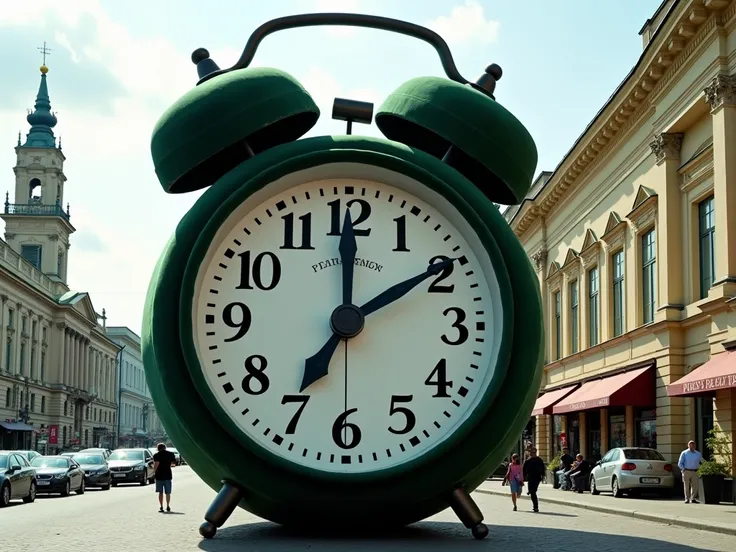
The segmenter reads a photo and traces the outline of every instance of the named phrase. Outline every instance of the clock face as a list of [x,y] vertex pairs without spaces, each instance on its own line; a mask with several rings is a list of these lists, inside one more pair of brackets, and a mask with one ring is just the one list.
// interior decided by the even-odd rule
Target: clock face
[[[404,464],[426,454],[454,434],[478,406],[492,382],[504,332],[501,295],[491,260],[472,228],[446,199],[409,177],[367,165],[344,163],[321,166],[289,175],[259,190],[233,211],[218,230],[197,273],[192,305],[193,343],[204,378],[222,411],[242,434],[260,448],[294,464],[323,472],[350,473],[374,472]],[[342,269],[338,247],[346,209],[350,209],[357,247],[354,265],[353,303],[361,306],[391,286],[425,272],[429,264],[448,258],[457,259],[440,274],[432,276],[398,300],[366,316],[364,329],[355,338],[340,341],[330,362],[328,374],[300,392],[306,359],[316,354],[331,337],[330,315],[342,302]]]

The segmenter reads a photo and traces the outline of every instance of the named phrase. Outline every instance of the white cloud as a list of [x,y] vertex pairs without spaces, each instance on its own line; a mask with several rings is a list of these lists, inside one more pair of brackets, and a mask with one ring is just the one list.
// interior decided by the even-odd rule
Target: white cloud
[[[151,133],[156,121],[166,108],[196,83],[196,71],[188,52],[180,51],[162,37],[137,37],[107,14],[98,0],[36,0],[32,3],[15,2],[3,4],[0,27],[40,28],[52,30],[56,47],[67,52],[74,62],[97,70],[100,75],[117,79],[120,89],[109,101],[109,107],[103,112],[88,109],[86,105],[67,105],[60,98],[52,58],[49,82],[53,108],[59,113],[59,123],[55,130],[57,136],[63,136],[64,151],[67,156],[65,198],[71,205],[72,222],[79,231],[96,236],[103,245],[94,250],[75,248],[72,234],[69,264],[69,283],[72,288],[89,292],[97,310],[106,309],[110,325],[129,325],[135,331],[140,331],[143,304],[152,271],[160,253],[181,218],[202,192],[174,196],[163,193],[155,177],[149,149]],[[333,99],[339,96],[380,103],[382,95],[371,89],[345,90],[330,73],[316,66],[294,73],[315,98],[322,111],[318,134],[344,132],[344,123],[330,120]],[[27,129],[22,111],[0,109],[0,129]],[[240,57],[241,49],[210,50],[212,57],[223,69],[230,66]],[[15,161],[12,149],[6,147],[0,154],[0,169]],[[28,92],[28,102],[32,101],[39,81],[18,83]],[[357,0],[346,0],[339,11],[358,10]],[[360,134],[373,134],[372,129],[365,127]],[[13,183],[5,181],[12,193]],[[84,86],[95,86],[89,80]]]
[[426,25],[438,33],[449,43],[458,45],[471,43],[483,45],[495,42],[498,38],[500,22],[486,18],[483,6],[475,0],[467,0],[463,5],[459,5],[452,8],[449,16],[440,16]]
[[[359,0],[315,0],[314,12],[325,13],[358,13],[361,9],[361,5]],[[357,32],[357,27],[345,26],[332,26],[326,28],[326,32],[330,35],[336,37],[347,37],[352,36]]]

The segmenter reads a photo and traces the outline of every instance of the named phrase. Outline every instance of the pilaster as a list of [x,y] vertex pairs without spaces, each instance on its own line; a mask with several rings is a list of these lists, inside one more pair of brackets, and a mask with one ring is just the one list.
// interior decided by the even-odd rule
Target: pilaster
[[[546,248],[544,246],[534,254],[533,254],[531,258],[536,271],[536,274],[540,290],[542,305],[543,320],[547,320],[549,315],[548,292],[546,278],[547,252]],[[545,363],[548,362],[551,357],[548,353],[545,356]],[[547,350],[548,345],[544,348]],[[549,344],[549,339],[546,340]]]
[[685,303],[683,282],[682,235],[682,207],[681,202],[682,194],[679,183],[680,177],[678,171],[683,134],[660,133],[649,144],[656,160],[655,173],[658,184],[657,215],[658,240],[657,254],[660,274],[664,277],[659,279],[659,299],[661,306],[657,309],[660,313],[658,319],[678,320]]
[[626,406],[625,414],[626,436],[626,447],[635,447],[635,425],[634,406]]
[[609,429],[608,408],[601,408],[600,411],[601,442],[600,452],[601,456],[605,455],[609,448]]
[[715,259],[715,275],[713,288],[727,287],[719,293],[733,294],[736,289],[736,215],[736,157],[733,153],[736,149],[736,76],[719,74],[704,90],[706,100],[711,108],[713,135],[714,194],[716,234],[715,235],[715,250],[719,253]]
[[5,293],[0,296],[0,369],[0,373],[8,367],[8,362],[6,358],[7,328],[6,314],[6,305],[8,297]]

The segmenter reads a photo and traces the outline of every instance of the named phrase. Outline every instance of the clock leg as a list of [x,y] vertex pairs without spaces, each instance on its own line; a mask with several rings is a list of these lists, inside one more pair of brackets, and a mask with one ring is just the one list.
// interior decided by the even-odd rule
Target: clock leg
[[243,497],[242,492],[235,485],[223,480],[223,486],[208,509],[204,517],[206,521],[200,525],[199,531],[202,536],[209,539],[214,537],[218,528],[221,527],[233,512]]
[[485,539],[489,532],[487,526],[482,523],[484,516],[477,505],[464,488],[459,488],[454,490],[449,501],[450,505],[460,520],[466,527],[471,529],[474,538],[480,540]]

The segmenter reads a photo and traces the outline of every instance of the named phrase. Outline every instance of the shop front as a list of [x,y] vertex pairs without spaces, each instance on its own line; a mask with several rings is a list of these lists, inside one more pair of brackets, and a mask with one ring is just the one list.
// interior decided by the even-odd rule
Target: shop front
[[27,450],[31,448],[31,444],[34,427],[22,422],[6,420],[7,421],[0,421],[0,450]]
[[733,459],[736,445],[736,351],[732,350],[716,354],[708,361],[673,383],[667,386],[667,396],[672,397],[692,397],[694,416],[692,433],[699,449],[706,458],[710,458],[712,453],[705,442],[711,429],[718,428],[731,444],[731,455]]
[[625,369],[614,374],[585,379],[576,384],[551,390],[540,396],[532,414],[549,420],[548,443],[538,437],[538,448],[544,448],[549,459],[566,447],[573,456],[579,453],[589,460],[598,461],[610,448],[628,446],[640,446],[656,448],[656,419],[655,364],[651,363]]

